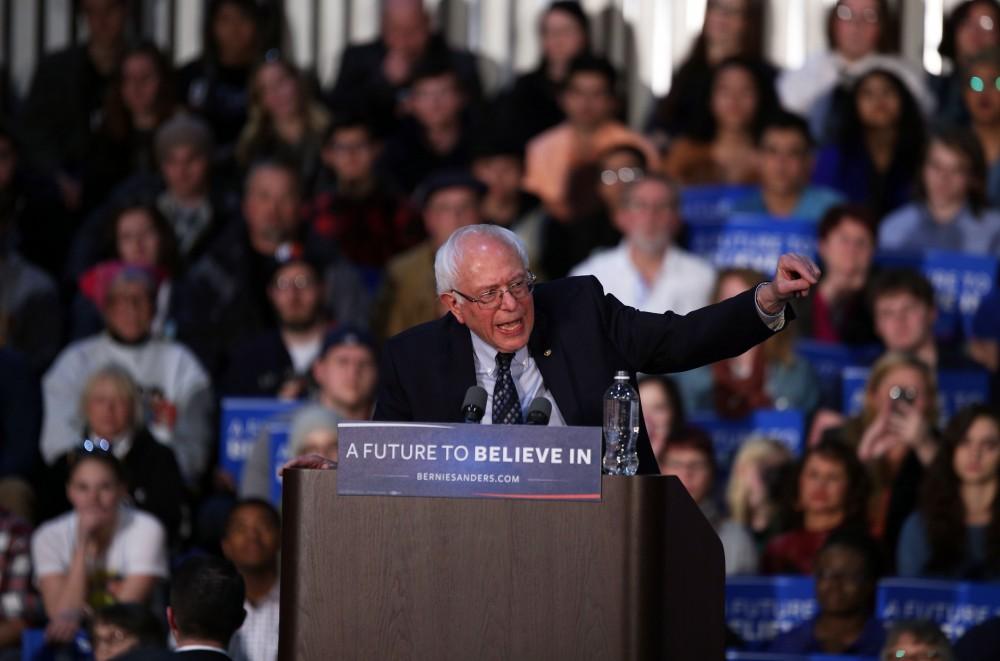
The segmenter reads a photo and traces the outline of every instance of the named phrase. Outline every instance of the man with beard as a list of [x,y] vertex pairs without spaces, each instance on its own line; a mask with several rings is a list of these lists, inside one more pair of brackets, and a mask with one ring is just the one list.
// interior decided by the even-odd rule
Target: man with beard
[[318,270],[312,263],[303,258],[301,245],[290,245],[284,261],[279,264],[267,287],[267,294],[278,322],[277,327],[265,331],[238,346],[233,353],[222,389],[225,395],[238,396],[275,397],[294,400],[304,394],[311,365],[319,355],[327,323],[323,307],[323,287]]
[[624,187],[619,207],[615,211],[614,222],[625,237],[618,246],[598,252],[575,267],[570,275],[595,275],[608,293],[614,295],[624,304],[648,312],[663,312],[670,310],[683,315],[708,304],[716,273],[709,263],[673,244],[681,225],[678,209],[679,196],[675,184],[659,176],[649,176]]

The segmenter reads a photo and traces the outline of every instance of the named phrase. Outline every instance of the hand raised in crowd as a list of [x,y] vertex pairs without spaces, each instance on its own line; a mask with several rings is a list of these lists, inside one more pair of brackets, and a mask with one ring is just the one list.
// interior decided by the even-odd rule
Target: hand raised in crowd
[[785,304],[793,298],[805,298],[810,292],[812,287],[818,283],[821,273],[820,269],[809,257],[797,254],[788,253],[780,256],[774,279],[759,288],[757,294],[757,301],[762,310],[769,314],[777,314],[783,309]]
[[892,421],[892,412],[885,410],[879,412],[863,433],[858,449],[858,458],[863,462],[875,461],[886,455],[903,442]]

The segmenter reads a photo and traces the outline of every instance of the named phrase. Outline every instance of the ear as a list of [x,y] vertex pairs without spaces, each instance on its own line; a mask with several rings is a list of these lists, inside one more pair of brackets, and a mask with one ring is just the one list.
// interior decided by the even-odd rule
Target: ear
[[439,295],[439,298],[443,306],[451,312],[459,323],[465,324],[462,308],[454,294],[445,292]]

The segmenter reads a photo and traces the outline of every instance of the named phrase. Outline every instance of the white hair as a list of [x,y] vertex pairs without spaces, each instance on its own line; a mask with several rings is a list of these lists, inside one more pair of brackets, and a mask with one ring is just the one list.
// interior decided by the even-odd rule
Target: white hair
[[436,285],[438,294],[448,293],[454,289],[459,276],[459,267],[465,254],[464,249],[469,242],[467,239],[493,239],[506,245],[518,255],[526,270],[529,265],[528,254],[523,242],[513,231],[497,225],[477,224],[463,227],[453,232],[445,242],[437,251],[434,265]]

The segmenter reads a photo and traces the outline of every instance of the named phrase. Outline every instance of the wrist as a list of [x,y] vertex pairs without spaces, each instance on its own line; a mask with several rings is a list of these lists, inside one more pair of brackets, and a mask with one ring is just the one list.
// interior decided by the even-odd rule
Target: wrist
[[784,301],[779,299],[775,293],[773,283],[766,282],[759,285],[755,291],[755,297],[757,304],[761,311],[768,315],[773,316],[780,314],[784,308]]

